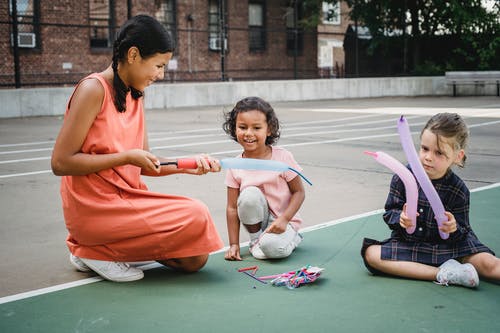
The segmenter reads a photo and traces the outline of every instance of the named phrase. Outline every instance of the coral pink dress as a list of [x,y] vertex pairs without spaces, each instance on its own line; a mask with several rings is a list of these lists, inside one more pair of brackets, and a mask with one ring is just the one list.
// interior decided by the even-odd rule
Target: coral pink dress
[[[125,165],[82,176],[63,176],[61,183],[61,194],[66,225],[69,232],[67,243],[70,251],[76,256],[85,258],[112,261],[131,261],[162,260],[201,255],[220,249],[223,245],[215,227],[207,207],[198,200],[180,196],[150,192],[142,181],[140,168],[132,165]],[[88,154],[108,154],[136,148],[143,149],[144,128],[143,99],[134,100],[128,93],[126,103],[126,112],[121,113],[117,111],[113,103],[112,88],[106,80],[98,74],[93,74],[84,79],[93,78],[98,79],[104,87],[105,93],[102,108],[88,132],[81,151]],[[66,113],[70,112],[68,103]]]

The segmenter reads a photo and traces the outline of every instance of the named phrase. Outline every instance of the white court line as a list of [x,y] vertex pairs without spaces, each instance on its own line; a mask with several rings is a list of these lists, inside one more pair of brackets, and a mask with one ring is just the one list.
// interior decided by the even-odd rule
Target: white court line
[[[218,127],[216,128],[193,129],[191,130],[155,131],[148,131],[148,136],[150,137],[150,141],[158,141],[162,138],[157,138],[151,139],[152,136],[167,135],[185,134],[207,132],[219,131],[222,129]],[[329,119],[314,121],[301,122],[287,123],[283,123],[285,127],[292,126],[298,126],[319,123],[339,122],[366,118],[379,117],[383,115],[379,114],[373,114],[371,115],[367,115],[347,117],[341,118]],[[5,148],[23,146],[37,145],[46,144],[51,144],[55,143],[55,140],[48,140],[50,141],[26,142],[22,143],[6,144],[0,144],[0,148]],[[181,139],[189,138],[192,136],[182,136],[177,138]],[[205,136],[222,135],[226,134],[220,134],[205,134]],[[191,137],[198,137],[204,135],[194,135]],[[340,127],[342,125],[335,125]]]
[[[330,128],[355,126],[360,125],[368,125],[383,122],[393,121],[393,119],[384,119],[375,121],[361,122],[350,125],[348,124],[328,125],[312,127],[300,127],[301,123],[296,123],[291,127],[287,127],[285,131],[302,131],[308,129]],[[149,138],[150,143],[155,142],[174,140],[180,140],[221,136],[228,136],[224,133],[215,133],[213,134],[202,134],[183,136],[178,136],[158,138]],[[52,150],[52,148],[43,148],[37,149],[16,150],[0,152],[0,155],[15,154],[31,152],[36,152]],[[151,150],[184,147],[196,145],[200,145],[200,143],[186,143],[188,144],[183,144],[164,146],[157,146],[151,147]],[[37,160],[28,158],[26,159],[20,159],[4,161],[0,162],[0,164],[4,164],[22,162]],[[201,144],[225,143],[227,140],[222,141],[219,140],[215,141],[206,141]],[[379,127],[377,128],[371,128],[368,130],[386,129],[391,127]],[[308,133],[300,133],[299,136],[308,135]],[[327,120],[325,121],[321,121],[321,123],[330,122],[333,120]],[[309,135],[316,135],[318,132],[314,132]],[[320,134],[328,133],[327,131]],[[285,134],[282,138],[286,138]],[[365,129],[359,129],[362,130],[367,130]]]
[[31,149],[20,150],[12,151],[6,151],[0,152],[0,155],[10,154],[19,153],[33,152],[50,151],[54,148],[51,147],[49,148]]
[[226,136],[226,134],[224,133],[215,133],[213,134],[200,134],[196,135],[180,136],[167,137],[149,138],[148,141],[151,142],[155,142],[173,140],[180,140],[189,139],[202,138],[218,136]]
[[[0,298],[0,304],[2,304],[16,301],[41,295],[59,291],[92,283],[101,281],[104,279],[100,277],[93,277],[57,285],[12,295],[3,297]],[[323,223],[313,226],[301,229],[301,233],[305,233],[342,223],[348,222],[359,218],[371,216],[382,212],[384,210],[373,210],[375,211],[354,215],[350,217],[344,218]],[[139,267],[143,270],[147,270],[163,266],[161,264],[154,262]],[[212,255],[226,251],[230,246],[225,247],[210,254]],[[248,241],[239,244],[243,247],[248,245]]]
[[337,122],[352,120],[370,118],[383,116],[380,114],[372,114],[370,115],[366,115],[347,117],[322,120],[311,121],[303,122],[288,123],[284,122],[283,124],[286,126],[298,126],[316,124],[320,123]]
[[484,126],[500,123],[500,119],[499,121],[494,121],[482,123],[475,124],[469,125],[466,126],[469,128],[471,128]]
[[[283,138],[297,137],[304,136],[311,136],[327,134],[351,133],[353,132],[360,133],[358,132],[376,131],[394,128],[396,124],[387,126],[375,127],[352,129],[321,131],[309,132],[283,135]],[[173,148],[195,146],[206,144],[223,143],[234,142],[226,139],[222,141],[206,141],[202,143],[197,142],[195,143],[190,143],[174,145],[162,146],[155,146],[151,147],[151,151]],[[5,164],[25,162],[50,159],[49,155],[48,157],[43,157],[20,159],[0,161],[0,164]],[[168,140],[166,139],[151,140],[149,141],[159,141]],[[417,123],[413,125],[421,125],[425,123]]]
[[17,177],[24,176],[34,175],[48,173],[52,173],[52,170],[42,170],[38,171],[28,172],[22,173],[10,174],[4,175],[0,175],[0,179],[5,178]]
[[[100,277],[93,277],[71,282],[34,290],[13,295],[2,297],[0,299],[0,304],[7,303],[24,299],[63,290],[88,284],[104,280]],[[384,210],[382,209],[375,210],[347,217],[329,221],[312,226],[307,227],[300,230],[301,233],[305,233],[325,228],[359,219],[372,216],[377,214],[381,214]],[[495,188],[500,186],[500,182],[489,185],[473,189],[471,192],[477,192],[490,189]],[[158,263],[154,262],[139,267],[144,270],[147,270],[163,266]],[[230,247],[227,246],[210,254],[212,255],[226,251]],[[240,243],[240,247],[248,246],[248,242]]]
[[91,277],[93,278],[88,278],[71,282],[34,290],[13,295],[0,298],[0,304],[2,304],[24,299],[50,293],[84,285],[104,280],[100,277]]
[[457,113],[464,117],[491,117],[500,118],[500,109],[498,106],[495,108],[471,108],[433,107],[418,106],[420,107],[395,107],[373,108],[359,108],[355,109],[345,108],[304,108],[286,109],[289,111],[301,111],[329,113],[343,112],[348,113],[375,113],[380,114],[419,115],[423,115],[430,116],[435,114],[444,112]]
[[[346,138],[326,140],[298,143],[279,145],[285,147],[292,147],[313,145],[322,144],[336,143],[341,142],[354,141],[366,139],[381,138],[385,137],[398,136],[398,133],[391,134],[385,134],[365,136]],[[173,148],[193,146],[199,146],[212,144],[217,143],[230,143],[233,141],[223,140],[219,140],[215,141],[211,141],[199,143],[180,144],[178,145],[162,146],[152,147],[151,151],[155,150],[159,150]],[[4,178],[17,177],[22,176],[39,174],[46,173],[50,173],[52,170],[41,170],[43,171],[28,172],[24,173],[14,174],[0,175],[0,179]],[[494,121],[469,125],[467,127],[472,128],[490,125],[500,123],[500,120]],[[222,155],[226,153],[234,153],[236,150],[230,150],[225,152],[218,152],[217,155]],[[301,134],[297,134],[293,135],[284,136],[283,138],[303,135]],[[175,156],[171,158],[180,158],[186,156]],[[415,132],[411,132],[412,135],[419,133],[418,131],[413,131]],[[215,155],[213,152],[211,155]],[[316,133],[310,134],[312,135]]]
[[53,143],[55,142],[55,140],[52,140],[48,141],[44,141],[30,142],[11,144],[0,144],[0,148],[12,147],[19,146],[38,145]]
[[[304,143],[300,143],[280,145],[282,147],[287,147],[302,146],[311,145],[332,143],[358,140],[376,138],[384,137],[397,136],[398,132],[393,134],[383,134],[379,135],[365,136],[350,138],[317,141]],[[155,147],[151,147],[151,151],[172,148],[179,147],[198,146],[211,144],[216,143],[227,143],[231,141],[223,140],[225,141],[212,141],[201,143],[196,143],[176,145]],[[42,170],[40,171],[31,172],[12,174],[0,175],[0,179],[5,178],[24,176],[31,175],[47,173],[53,172],[50,170]],[[225,153],[232,153],[236,150],[228,150],[230,151],[216,153],[221,155]],[[180,158],[184,156],[171,157],[174,158]],[[212,153],[209,155],[216,155]],[[235,152],[241,151],[240,149]],[[418,132],[412,132],[413,134]]]
[[[468,108],[452,108],[412,107],[395,107],[373,108],[356,109],[340,108],[304,108],[286,109],[289,111],[303,111],[332,113],[336,112],[357,113],[371,113],[373,114],[347,117],[336,119],[289,123],[282,123],[288,127],[299,126],[304,125],[346,121],[365,118],[378,117],[387,114],[412,114],[416,116],[432,115],[439,112],[455,112],[460,114],[465,117],[482,117],[487,116],[496,117],[500,117],[500,108],[496,105],[486,105],[481,108],[466,109]],[[169,135],[217,131],[221,128],[206,128],[204,129],[183,130],[175,131],[148,131],[149,136],[163,135],[167,134]],[[31,142],[9,144],[0,144],[0,148],[4,148],[20,146],[38,145],[54,143],[55,140]],[[39,150],[22,150],[18,152],[41,151]],[[162,140],[155,138],[150,141]],[[48,150],[53,148],[47,148],[41,150]],[[283,128],[287,130],[292,128]],[[407,119],[411,119],[409,116]]]
[[[398,119],[390,118],[386,118],[388,119],[374,120],[370,121],[358,122],[350,124],[325,125],[317,126],[302,126],[304,125],[283,126],[282,131],[295,130],[316,129],[325,128],[329,128],[348,127],[352,127],[368,125],[390,122],[394,124],[390,127],[396,127]],[[410,116],[405,118],[408,120],[409,119],[419,118],[421,116]],[[413,126],[421,124],[425,124],[425,122],[420,123],[412,123],[412,127]],[[383,128],[385,127],[380,127]]]
[[6,164],[24,162],[30,162],[32,161],[47,160],[52,158],[50,156],[46,156],[46,157],[28,158],[24,159],[10,160],[0,161],[0,164]]

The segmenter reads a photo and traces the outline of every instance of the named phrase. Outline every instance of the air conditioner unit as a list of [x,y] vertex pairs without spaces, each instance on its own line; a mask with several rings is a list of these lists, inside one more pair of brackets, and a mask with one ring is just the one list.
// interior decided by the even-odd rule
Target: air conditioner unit
[[[210,38],[209,41],[209,46],[210,50],[221,50],[222,45],[221,40],[220,38]],[[224,39],[224,48],[227,49],[227,39]]]
[[[17,34],[18,40],[18,47],[21,48],[35,48],[36,46],[36,35],[33,33],[19,33]],[[13,45],[13,35],[11,35],[12,47]]]
[[220,50],[221,48],[220,38],[210,38],[209,43],[209,48],[212,50]]

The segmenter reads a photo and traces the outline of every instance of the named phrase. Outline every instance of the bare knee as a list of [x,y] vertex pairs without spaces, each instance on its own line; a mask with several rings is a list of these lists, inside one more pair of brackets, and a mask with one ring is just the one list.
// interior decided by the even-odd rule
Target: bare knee
[[474,254],[464,258],[463,261],[471,263],[476,269],[478,271],[479,275],[484,277],[491,278],[497,278],[500,273],[500,259],[496,257],[489,253],[484,252],[480,253]]
[[366,249],[365,254],[365,261],[371,266],[372,266],[376,267],[378,263],[381,259],[380,260],[381,253],[381,249],[380,245],[371,245]]
[[208,260],[208,254],[204,254],[206,255],[192,256],[194,257],[176,258],[170,259],[159,262],[169,267],[188,273],[193,273],[198,271],[205,266]]
[[203,268],[207,262],[208,260],[208,254],[204,255],[200,255],[195,257],[183,258],[186,259],[181,269],[186,272],[191,273],[196,272]]

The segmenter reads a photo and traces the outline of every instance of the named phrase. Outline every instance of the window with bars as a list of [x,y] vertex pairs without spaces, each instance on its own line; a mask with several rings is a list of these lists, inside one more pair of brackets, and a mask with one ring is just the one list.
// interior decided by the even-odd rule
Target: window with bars
[[177,28],[176,5],[176,0],[156,0],[156,9],[155,16],[158,21],[162,24],[169,33],[176,44],[177,44]]
[[288,7],[286,13],[286,19],[287,41],[287,52],[290,54],[294,54],[301,55],[303,50],[304,44],[304,33],[303,29],[299,27],[299,23],[302,18],[303,20],[303,14],[302,9],[301,2],[297,2],[299,3],[293,7]]
[[261,51],[266,49],[265,17],[265,7],[263,2],[254,2],[250,1],[248,5],[248,29],[249,51]]
[[[38,26],[39,18],[39,0],[14,0],[16,5],[17,29],[17,45],[21,48],[37,48],[40,46],[39,39],[39,30]],[[9,0],[9,12],[12,17],[13,14],[13,2]],[[11,35],[13,46],[13,35]]]
[[227,39],[225,31],[221,31],[226,20],[224,9],[225,7],[225,0],[209,0],[208,16],[209,42],[209,50],[214,51],[220,51],[223,45],[227,51]]
[[90,46],[93,48],[108,48],[112,46],[113,36],[112,8],[109,0],[89,0],[89,14],[90,36]]
[[322,8],[323,24],[338,25],[342,24],[341,23],[340,6],[340,2],[338,2],[334,4],[326,2],[322,2]]

